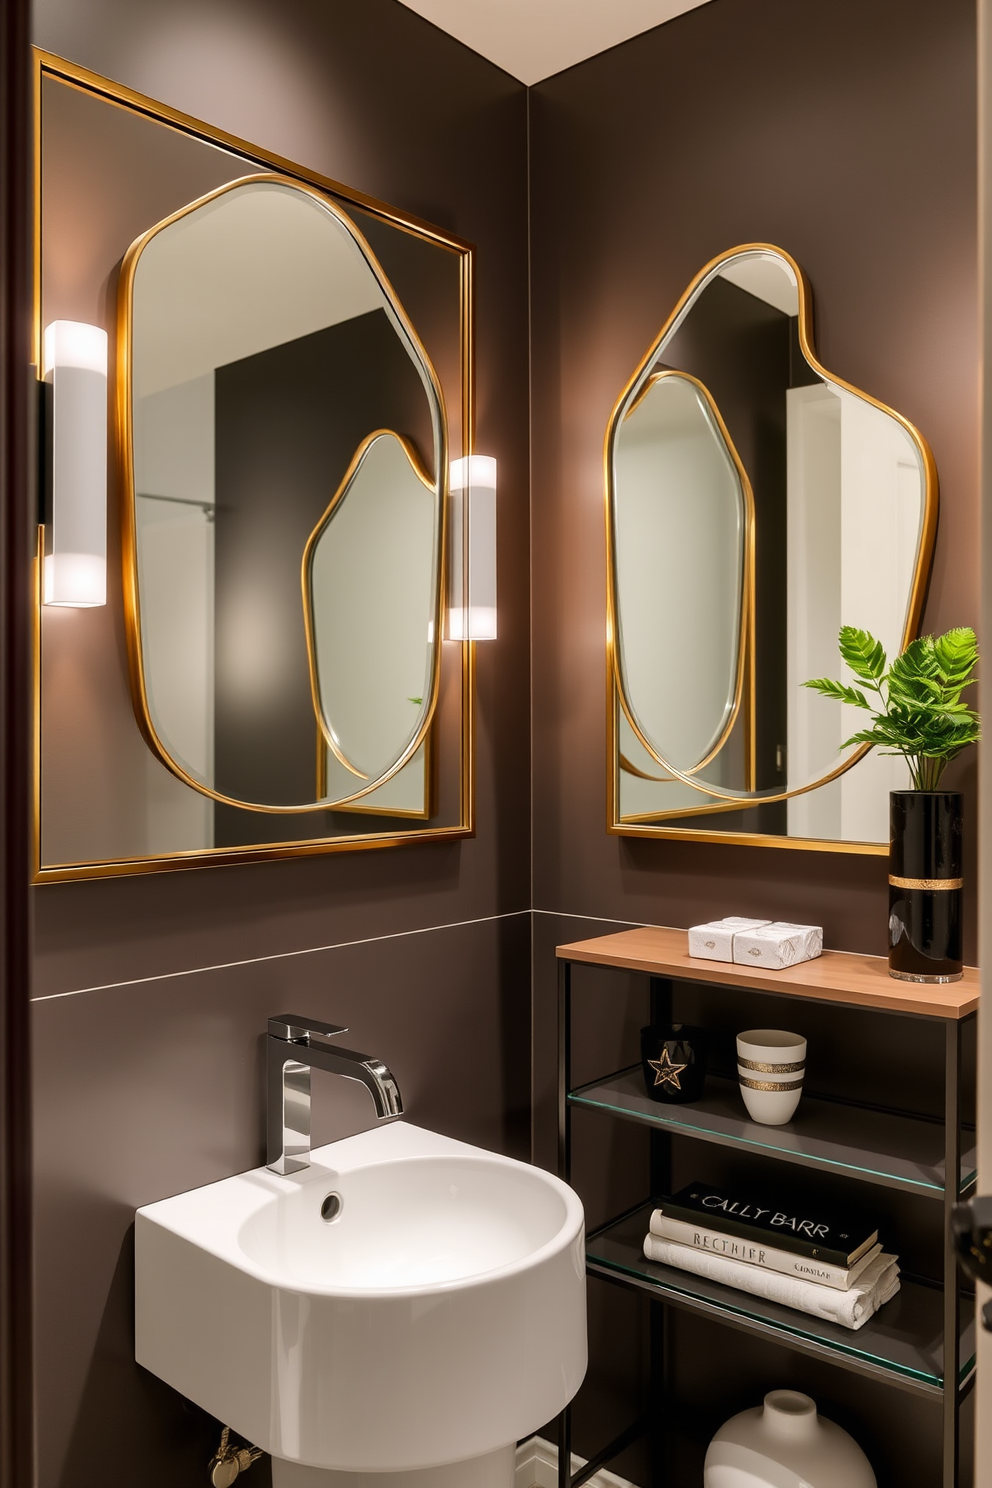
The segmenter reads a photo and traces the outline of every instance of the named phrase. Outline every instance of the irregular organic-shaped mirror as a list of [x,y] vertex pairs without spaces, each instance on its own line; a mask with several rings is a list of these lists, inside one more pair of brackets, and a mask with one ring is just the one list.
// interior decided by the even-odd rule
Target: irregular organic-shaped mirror
[[[437,375],[370,248],[350,218],[326,196],[287,179],[267,174],[224,185],[143,234],[125,256],[120,291],[127,491],[125,561],[132,677],[139,720],[154,751],[179,778],[219,802],[271,812],[297,812],[358,801],[389,782],[415,755],[430,725],[439,678],[445,421]],[[345,770],[328,768],[327,747]]]
[[[665,369],[653,374],[628,412],[618,444],[615,518],[617,663],[623,679],[621,694],[631,728],[654,759],[678,762],[690,776],[718,757],[739,711],[743,688],[751,573],[752,499],[749,482],[712,397],[698,378]],[[676,615],[682,633],[691,637],[694,661],[691,679],[687,678],[683,648],[658,642],[669,634]],[[691,706],[671,707],[671,699],[685,696],[687,684],[693,688]],[[692,565],[680,560],[687,551],[696,555]]]
[[436,492],[408,441],[389,431],[378,431],[364,442],[340,489],[311,536],[304,559],[304,590],[315,707],[323,734],[336,759],[352,773],[354,791],[370,780],[381,782],[399,761],[407,761],[419,744],[425,700],[434,684],[432,663],[436,625]]
[[673,830],[683,835],[880,850],[887,839],[887,791],[905,784],[903,763],[840,744],[860,726],[853,709],[802,689],[805,679],[837,671],[836,635],[842,623],[870,629],[893,655],[917,632],[936,522],[936,475],[926,442],[908,421],[822,368],[812,349],[810,292],[796,261],[776,247],[752,245],[719,256],[693,281],[622,395],[610,421],[606,449],[610,567],[612,707],[611,830],[638,833]]

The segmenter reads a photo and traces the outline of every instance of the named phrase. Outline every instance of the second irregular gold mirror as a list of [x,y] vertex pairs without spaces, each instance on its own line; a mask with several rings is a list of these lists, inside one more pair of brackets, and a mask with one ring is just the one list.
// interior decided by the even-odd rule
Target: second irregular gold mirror
[[806,678],[835,674],[840,624],[869,628],[893,655],[917,632],[932,555],[937,503],[936,474],[928,446],[910,422],[823,368],[813,352],[810,290],[795,260],[771,245],[748,245],[719,256],[695,278],[617,402],[606,440],[611,675],[610,830],[639,835],[658,833],[862,851],[886,850],[888,789],[904,786],[902,762],[839,746],[858,728],[850,709],[801,688]]

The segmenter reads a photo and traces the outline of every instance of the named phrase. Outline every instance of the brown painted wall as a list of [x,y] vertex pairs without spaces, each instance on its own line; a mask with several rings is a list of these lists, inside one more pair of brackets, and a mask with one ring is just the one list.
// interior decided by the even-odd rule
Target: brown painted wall
[[[525,89],[392,0],[186,0],[42,0],[36,11],[37,44],[476,242],[478,446],[500,461],[500,640],[478,651],[477,836],[464,842],[110,881],[45,886],[35,890],[35,1053],[39,1488],[124,1488],[137,1478],[163,1488],[200,1484],[214,1442],[209,1424],[133,1362],[130,1226],[136,1205],[257,1164],[262,1153],[260,1038],[268,1014],[290,1007],[350,1026],[354,1043],[387,1059],[401,1084],[411,1121],[524,1156],[529,1149],[529,779],[526,194]],[[315,1120],[321,1140],[368,1125],[372,1109],[324,1080],[315,1091]]]
[[724,906],[822,919],[830,946],[884,950],[884,861],[852,857],[610,838],[605,835],[605,569],[601,446],[613,402],[688,281],[711,256],[738,243],[759,240],[781,244],[796,256],[812,281],[818,351],[827,366],[910,417],[932,442],[942,486],[940,532],[925,626],[941,628],[977,620],[975,111],[974,8],[969,0],[841,0],[827,7],[796,6],[791,0],[714,1],[532,89],[534,419],[535,717],[535,903],[542,908],[682,925]]
[[[606,834],[604,431],[616,398],[690,279],[716,253],[753,240],[779,244],[799,259],[813,286],[817,351],[827,367],[910,417],[931,441],[943,487],[940,527],[925,628],[978,622],[976,359],[975,24],[972,0],[839,0],[828,6],[781,0],[716,0],[531,89],[534,816],[534,1153],[548,1165],[554,1160],[554,944],[642,922],[684,926],[728,912],[823,923],[829,947],[885,953],[887,907],[885,858],[613,837]],[[807,1389],[861,1437],[883,1484],[926,1488],[938,1478],[936,1413],[915,1412],[910,1431],[902,1398],[733,1334],[679,1316],[669,1336],[673,1394],[667,1405],[680,1437],[668,1467],[678,1483],[699,1483],[704,1444],[719,1422],[776,1383]],[[647,1321],[614,1287],[590,1287],[594,1367],[575,1416],[577,1449],[590,1454],[630,1419],[632,1403],[645,1388]],[[636,1029],[647,1013],[642,979],[599,974],[598,995],[584,972],[585,1021],[577,1029],[587,1079],[636,1057]],[[584,1157],[579,1187],[602,1217],[645,1198],[645,1153],[622,1125],[590,1116],[574,1134]],[[975,956],[975,761],[954,766],[954,781],[968,792],[970,847],[967,955]],[[647,1483],[646,1459],[635,1449],[616,1468]],[[706,1008],[731,1028],[746,1009]],[[700,1162],[698,1144],[684,1143],[683,1166]],[[878,1057],[894,1058],[891,1034],[883,1034]]]
[[[717,0],[530,91],[534,505],[528,509],[526,122],[524,89],[391,0],[39,0],[35,38],[41,45],[455,231],[478,243],[478,445],[500,459],[500,642],[479,648],[478,836],[466,842],[35,890],[37,1292],[40,1488],[124,1488],[138,1473],[155,1488],[193,1488],[212,1444],[207,1423],[132,1362],[129,1229],[134,1206],[258,1162],[261,1148],[260,1029],[278,1003],[341,1022],[397,1070],[413,1120],[508,1151],[527,1150],[533,905],[535,1154],[552,1161],[553,945],[636,921],[682,924],[734,908],[823,921],[829,945],[884,949],[884,860],[612,838],[605,835],[605,604],[601,445],[613,399],[689,278],[716,251],[758,237],[783,244],[805,265],[816,295],[818,349],[827,365],[912,417],[933,443],[945,498],[927,626],[974,621],[976,610],[974,23],[970,0],[838,0],[827,8],[780,0]],[[643,1359],[636,1315],[611,1337],[609,1318],[594,1315],[604,1411],[622,1426]],[[367,1121],[364,1107],[323,1081],[316,1088],[318,1139]],[[625,1147],[604,1135],[597,1155],[622,1203],[632,1172]],[[529,522],[533,521],[534,823],[530,827]],[[613,1002],[628,1038],[642,1015],[636,989],[620,982]],[[973,766],[958,772],[973,795]],[[600,1021],[599,1049],[615,1035]]]
[[[971,0],[840,0],[827,7],[796,6],[792,0],[715,0],[531,90],[533,315],[534,802],[534,902],[537,910],[679,926],[730,912],[823,923],[827,946],[884,954],[886,941],[885,858],[607,837],[605,823],[605,549],[601,447],[614,400],[689,280],[714,254],[745,241],[769,241],[792,251],[812,282],[817,346],[825,365],[913,419],[932,444],[943,489],[937,549],[925,628],[978,623],[974,9]],[[975,958],[975,751],[951,768],[969,797],[968,957]],[[539,1021],[538,1080],[549,1060]]]

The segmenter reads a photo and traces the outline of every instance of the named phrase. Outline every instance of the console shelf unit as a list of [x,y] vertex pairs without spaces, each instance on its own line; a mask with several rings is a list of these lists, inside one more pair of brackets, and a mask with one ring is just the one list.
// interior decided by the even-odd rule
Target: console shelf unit
[[[962,1030],[978,1011],[978,971],[967,967],[961,982],[943,985],[907,983],[891,978],[883,958],[827,951],[816,960],[779,972],[688,957],[686,931],[652,926],[558,946],[558,1172],[568,1182],[571,1176],[571,1112],[578,1107],[645,1125],[658,1137],[677,1135],[938,1200],[943,1206],[943,1287],[903,1276],[900,1293],[856,1332],[644,1258],[642,1244],[652,1206],[649,1202],[611,1220],[586,1237],[586,1273],[648,1293],[653,1301],[694,1313],[913,1393],[942,1400],[942,1488],[958,1488],[959,1405],[974,1382],[975,1346],[973,1308],[962,1309],[959,1277],[950,1229],[951,1208],[973,1191],[976,1178],[975,1142],[963,1139],[961,1123]],[[639,972],[650,977],[653,1010],[671,999],[672,982],[695,982],[926,1020],[943,1031],[944,1123],[879,1108],[804,1094],[800,1120],[778,1128],[753,1123],[744,1116],[735,1080],[708,1077],[702,1099],[683,1105],[662,1105],[646,1097],[638,1065],[574,1088],[571,1080],[571,973],[574,964]],[[559,1488],[578,1488],[648,1428],[647,1420],[637,1420],[577,1472],[571,1473],[571,1409],[559,1417]],[[946,1173],[957,1174],[957,1183],[945,1184]],[[952,1340],[945,1364],[945,1340]]]

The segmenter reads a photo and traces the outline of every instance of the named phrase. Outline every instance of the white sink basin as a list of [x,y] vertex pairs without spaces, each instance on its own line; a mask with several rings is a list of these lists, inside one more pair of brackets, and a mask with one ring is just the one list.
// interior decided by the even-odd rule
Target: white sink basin
[[293,1463],[340,1473],[411,1472],[497,1453],[508,1463],[510,1445],[552,1418],[575,1395],[586,1368],[583,1211],[572,1189],[544,1171],[441,1136],[401,1121],[315,1150],[309,1168],[284,1178],[262,1168],[144,1207],[136,1215],[136,1360],[273,1457],[275,1483],[317,1483],[322,1475],[287,1469]]

